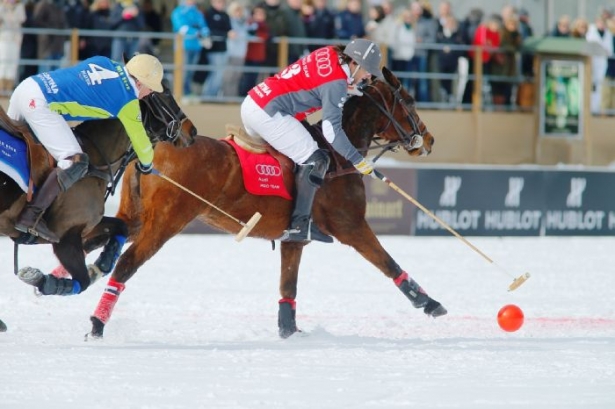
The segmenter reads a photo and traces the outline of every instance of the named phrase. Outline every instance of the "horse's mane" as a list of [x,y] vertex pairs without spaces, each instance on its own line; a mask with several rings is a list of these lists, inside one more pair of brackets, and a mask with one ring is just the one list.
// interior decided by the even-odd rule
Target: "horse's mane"
[[[374,124],[379,123],[378,116],[381,114],[374,104],[372,109],[373,102],[366,97],[352,96],[345,102],[342,113],[342,126],[352,144],[365,156],[369,143],[375,131]],[[379,81],[378,79],[374,84]],[[366,146],[363,145],[367,142]]]
[[[87,120],[80,123],[73,128],[74,132],[78,133],[81,135],[87,135],[91,133],[93,129],[96,129],[102,126],[110,126],[110,124],[117,124],[115,125],[123,127],[120,120],[116,118],[106,118],[104,119],[97,119]],[[100,132],[98,129],[96,133]]]

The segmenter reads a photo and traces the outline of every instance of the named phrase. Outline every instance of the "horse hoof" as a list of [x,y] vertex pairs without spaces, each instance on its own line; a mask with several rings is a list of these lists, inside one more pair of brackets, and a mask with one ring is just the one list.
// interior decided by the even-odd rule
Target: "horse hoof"
[[280,328],[279,330],[279,334],[280,338],[285,339],[289,338],[292,335],[297,332],[301,332],[296,328]]
[[7,327],[5,323],[1,320],[0,321],[0,332],[6,332],[8,328]]
[[18,271],[18,278],[23,282],[32,286],[37,287],[41,284],[45,277],[44,273],[40,270],[36,268],[30,267],[24,267]]
[[101,335],[97,335],[90,332],[91,333],[86,333],[84,337],[84,342],[93,341],[98,341],[103,339],[103,336]]
[[88,338],[97,339],[102,339],[103,337],[104,328],[105,324],[100,320],[96,317],[92,316],[90,320],[92,324],[92,329],[90,333],[86,334],[86,342]]
[[438,302],[430,298],[424,308],[424,313],[434,318],[445,315],[447,314],[447,310]]

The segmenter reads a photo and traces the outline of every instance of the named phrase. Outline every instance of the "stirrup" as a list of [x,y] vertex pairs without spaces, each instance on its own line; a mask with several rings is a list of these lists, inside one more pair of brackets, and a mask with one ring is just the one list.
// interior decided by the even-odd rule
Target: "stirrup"
[[45,226],[44,225],[42,231],[36,229],[44,223],[41,219],[35,226],[30,227],[23,223],[19,223],[19,222],[15,224],[14,228],[20,232],[29,234],[33,236],[41,238],[51,243],[59,243],[59,237]]
[[333,243],[334,241],[332,237],[322,232],[318,229],[317,225],[310,220],[306,229],[305,230],[299,229],[294,228],[285,230],[280,238],[281,241],[290,242],[301,242],[318,241],[326,243]]

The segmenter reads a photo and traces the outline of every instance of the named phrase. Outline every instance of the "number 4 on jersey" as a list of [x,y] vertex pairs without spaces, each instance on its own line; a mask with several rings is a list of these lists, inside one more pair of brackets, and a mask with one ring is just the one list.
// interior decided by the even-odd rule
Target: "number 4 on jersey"
[[102,80],[118,78],[120,76],[117,72],[107,69],[95,64],[90,63],[89,66],[92,71],[87,71],[89,77],[93,85],[94,84],[101,84]]

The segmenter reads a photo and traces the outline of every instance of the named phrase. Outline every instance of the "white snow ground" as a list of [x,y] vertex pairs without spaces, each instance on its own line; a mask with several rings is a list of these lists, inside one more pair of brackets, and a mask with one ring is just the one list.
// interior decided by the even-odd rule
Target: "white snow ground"
[[[100,281],[80,296],[35,298],[31,289],[12,274],[12,242],[0,237],[1,275],[0,318],[8,324],[8,332],[0,334],[0,409],[87,409],[308,408],[522,408],[541,409],[615,408],[615,238],[470,238],[471,242],[515,277],[529,270],[533,277],[512,294],[506,291],[513,278],[489,263],[456,238],[380,237],[387,250],[430,294],[445,305],[450,314],[434,320],[415,309],[393,284],[349,247],[314,243],[305,249],[299,283],[298,323],[304,332],[282,341],[277,334],[279,250],[271,251],[269,242],[251,239],[236,244],[231,235],[176,236],[129,281],[101,342],[83,341],[90,328],[89,320],[105,284]],[[525,325],[515,333],[500,331],[495,317],[499,309],[510,302],[519,305],[525,311]],[[21,247],[20,266],[31,265],[49,271],[57,265],[49,246]]]

